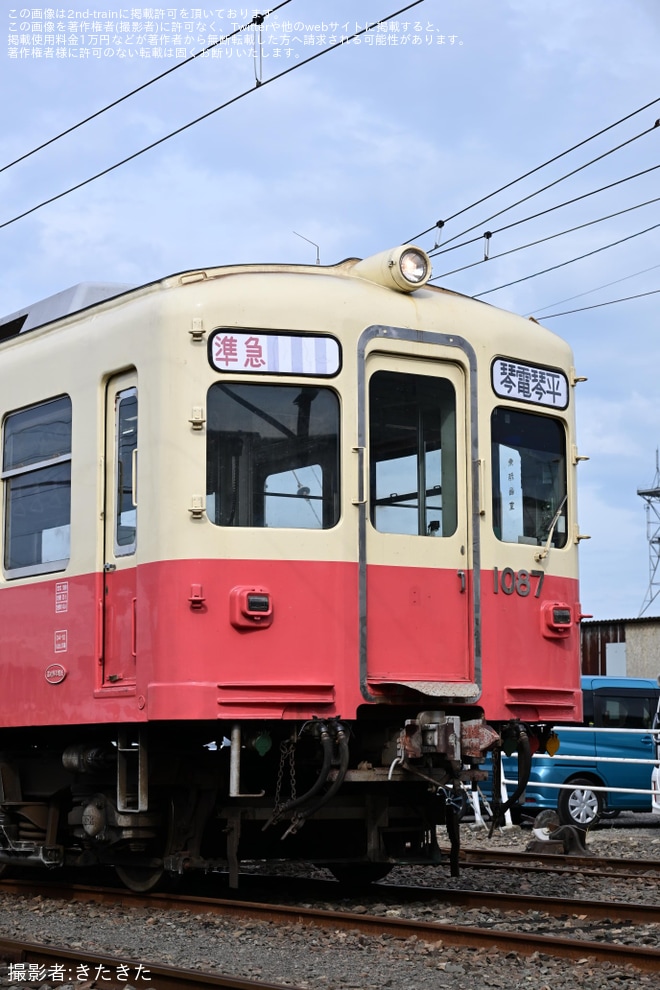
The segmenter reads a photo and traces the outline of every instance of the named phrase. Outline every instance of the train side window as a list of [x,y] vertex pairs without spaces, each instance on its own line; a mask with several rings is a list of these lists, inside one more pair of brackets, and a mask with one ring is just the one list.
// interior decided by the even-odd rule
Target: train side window
[[491,417],[492,463],[492,494],[493,524],[495,535],[503,542],[543,545],[550,539],[550,545],[559,548],[565,546],[567,541],[567,505],[565,433],[562,423],[557,419],[524,411],[501,407],[494,410]]
[[370,499],[372,524],[379,532],[439,537],[452,536],[457,529],[456,399],[453,385],[443,378],[379,370],[370,378]]
[[117,556],[129,555],[135,552],[137,528],[137,469],[138,415],[138,405],[137,390],[132,387],[117,394],[115,402],[116,426],[116,441],[115,544],[114,551]]
[[4,428],[2,477],[5,489],[4,550],[4,568],[10,578],[65,570],[70,558],[72,406],[69,396],[62,397],[7,415]]
[[215,525],[272,528],[327,529],[337,524],[339,517],[339,406],[337,395],[330,389],[315,386],[217,383],[209,388],[207,410],[207,515]]

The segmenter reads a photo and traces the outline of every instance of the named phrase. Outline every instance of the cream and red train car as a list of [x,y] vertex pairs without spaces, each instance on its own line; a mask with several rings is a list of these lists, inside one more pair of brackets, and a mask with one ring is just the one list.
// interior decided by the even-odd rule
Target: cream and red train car
[[148,888],[163,875],[228,867],[234,883],[240,859],[297,858],[326,864],[338,875],[375,877],[399,862],[439,862],[436,825],[454,821],[458,794],[481,779],[487,750],[544,744],[551,724],[580,717],[574,402],[576,377],[567,343],[535,323],[432,286],[428,258],[416,248],[402,248],[334,266],[244,265],[189,271],[137,288],[83,286],[32,306],[0,322],[0,402],[2,489],[0,605],[0,864],[111,864],[129,886]]

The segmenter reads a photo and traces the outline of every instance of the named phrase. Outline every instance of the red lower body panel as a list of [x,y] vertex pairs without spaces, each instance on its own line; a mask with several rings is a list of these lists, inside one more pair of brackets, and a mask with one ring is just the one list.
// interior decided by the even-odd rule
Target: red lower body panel
[[[541,596],[494,593],[491,573],[482,574],[480,622],[473,624],[470,574],[464,587],[454,571],[375,567],[367,571],[367,657],[360,658],[358,566],[354,563],[206,559],[151,563],[113,573],[114,589],[110,608],[103,575],[96,574],[3,587],[0,591],[0,665],[3,687],[0,697],[1,726],[107,723],[119,721],[275,719],[342,716],[353,719],[364,699],[360,684],[366,672],[368,684],[431,682],[456,685],[455,697],[463,696],[465,683],[478,679],[475,628],[481,635],[482,692],[478,702],[488,719],[563,720],[579,718],[579,632],[576,582],[547,577]],[[547,602],[568,603],[575,621],[557,636],[541,621]],[[249,591],[268,598],[272,614],[246,617],[241,610]],[[419,708],[447,707],[432,696],[420,699]],[[122,624],[122,630],[109,629],[109,622]]]
[[[524,721],[579,721],[581,717],[580,658],[580,605],[577,599],[578,585],[576,580],[546,576],[539,592],[539,579],[532,578],[528,584],[519,583],[517,592],[513,581],[503,583],[508,592],[502,592],[502,581],[496,584],[492,571],[483,571],[481,580],[482,704],[490,721],[516,717]],[[569,608],[570,622],[564,627],[555,630],[548,623],[553,606]]]

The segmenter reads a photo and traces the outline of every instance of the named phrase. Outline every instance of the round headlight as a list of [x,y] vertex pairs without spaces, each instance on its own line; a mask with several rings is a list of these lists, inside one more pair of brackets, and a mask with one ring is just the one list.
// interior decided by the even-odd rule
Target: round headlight
[[399,260],[399,265],[401,273],[405,279],[411,283],[416,284],[423,282],[426,278],[428,271],[429,264],[427,256],[416,249],[410,249],[403,252]]
[[366,279],[382,286],[404,292],[411,293],[424,286],[431,276],[431,261],[423,250],[413,245],[400,246],[396,247],[357,262],[350,272],[356,276]]

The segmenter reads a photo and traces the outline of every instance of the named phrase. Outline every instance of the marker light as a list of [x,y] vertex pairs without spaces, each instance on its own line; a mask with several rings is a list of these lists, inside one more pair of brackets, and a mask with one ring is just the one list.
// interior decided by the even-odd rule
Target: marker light
[[404,245],[378,254],[357,262],[351,270],[351,274],[385,287],[407,292],[411,292],[423,286],[431,276],[431,262],[424,251],[414,246]]
[[558,638],[567,637],[570,633],[573,623],[572,610],[568,604],[561,602],[546,602],[541,607],[541,614],[542,634],[549,638]]
[[268,628],[273,620],[273,608],[272,597],[268,589],[262,587],[244,586],[238,586],[231,589],[229,598],[230,610],[230,622],[237,629],[249,629]]

